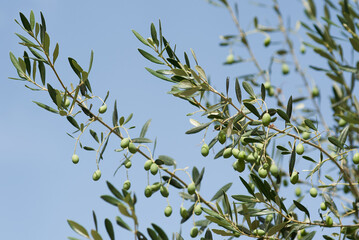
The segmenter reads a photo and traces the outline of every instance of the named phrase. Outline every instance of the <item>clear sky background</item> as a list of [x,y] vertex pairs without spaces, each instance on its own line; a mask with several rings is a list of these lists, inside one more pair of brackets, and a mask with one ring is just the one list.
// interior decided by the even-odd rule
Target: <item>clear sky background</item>
[[[158,138],[157,154],[169,155],[176,159],[179,167],[191,166],[206,167],[206,174],[202,185],[203,195],[209,199],[220,187],[229,182],[235,182],[230,194],[247,194],[231,167],[233,160],[203,158],[200,154],[200,145],[202,134],[185,136],[184,132],[192,127],[186,114],[196,110],[190,104],[165,93],[170,90],[171,84],[155,78],[146,71],[144,67],[158,68],[138,54],[137,48],[146,48],[132,35],[131,28],[146,37],[150,36],[150,23],[161,19],[164,34],[171,44],[176,44],[179,55],[183,57],[183,50],[190,54],[190,48],[194,49],[201,65],[219,90],[224,91],[226,76],[234,77],[255,72],[252,63],[228,66],[222,65],[231,49],[219,46],[221,34],[238,34],[226,9],[212,6],[203,0],[170,1],[166,0],[149,1],[145,0],[121,1],[16,0],[0,2],[0,27],[1,31],[0,62],[1,95],[0,99],[2,111],[0,123],[1,138],[0,143],[1,162],[0,187],[0,230],[2,239],[47,239],[58,240],[77,235],[69,227],[66,220],[71,219],[82,224],[88,229],[93,228],[92,209],[96,211],[103,238],[107,238],[103,224],[104,217],[114,220],[118,210],[103,201],[100,196],[109,193],[106,186],[107,179],[120,189],[126,178],[124,168],[114,175],[123,155],[112,150],[119,147],[119,140],[113,136],[100,166],[103,176],[99,182],[92,181],[92,174],[96,167],[94,152],[78,151],[80,163],[73,166],[71,159],[75,142],[65,134],[75,129],[64,118],[41,109],[31,101],[36,101],[52,104],[49,100],[47,93],[33,92],[24,87],[22,82],[12,81],[7,78],[17,76],[9,58],[9,50],[18,56],[22,55],[24,48],[16,43],[20,40],[13,34],[22,30],[13,20],[19,18],[18,11],[23,12],[27,17],[32,9],[38,19],[41,10],[47,20],[47,30],[51,38],[51,49],[57,41],[60,46],[60,53],[56,64],[61,77],[66,83],[79,81],[68,65],[67,57],[73,57],[86,69],[92,49],[96,53],[90,78],[94,94],[103,98],[109,89],[111,94],[108,100],[109,111],[103,118],[110,123],[114,99],[118,101],[119,114],[125,117],[134,112],[133,124],[138,127],[131,131],[131,136],[136,136],[145,122],[151,118],[152,122],[148,134],[148,138]],[[147,175],[143,168],[144,159],[139,156],[134,158],[129,177],[138,196],[137,212],[140,217],[140,229],[144,232],[151,222],[164,226],[168,234],[179,230],[179,209],[181,202],[175,190],[170,192],[170,200],[174,213],[170,218],[165,218],[163,211],[167,203],[158,193],[150,199],[143,198],[143,190],[147,183]],[[253,17],[257,16],[262,24],[277,23],[271,9],[260,8],[246,1],[239,1],[240,22],[245,30],[253,29]],[[283,77],[278,63],[274,68],[272,83],[297,96],[304,90],[298,75],[293,74]],[[262,65],[267,66],[270,54],[282,45],[274,43],[283,38],[280,34],[273,34],[273,48],[264,49],[262,43],[265,36],[256,34],[249,38]],[[287,22],[293,26],[298,18],[303,16],[301,2],[281,0],[280,4]],[[317,80],[322,92],[328,93],[329,85],[319,79],[321,75],[312,74],[313,79]],[[131,235],[116,225],[116,238],[128,240]],[[309,50],[307,55],[300,59],[304,62],[317,58]],[[245,52],[245,48],[236,46],[232,51],[237,55]],[[96,147],[92,138],[84,137],[84,144]],[[48,82],[56,86],[53,75],[48,71]],[[321,105],[328,106],[328,98],[324,94]],[[192,224],[189,220],[185,225],[187,232]],[[294,39],[295,47],[299,49],[299,41]],[[151,177],[151,182],[158,181],[156,177]],[[205,121],[198,116],[193,116],[200,121]],[[288,188],[294,197],[294,189]],[[289,60],[292,73],[294,68]],[[185,231],[185,239],[190,238]]]

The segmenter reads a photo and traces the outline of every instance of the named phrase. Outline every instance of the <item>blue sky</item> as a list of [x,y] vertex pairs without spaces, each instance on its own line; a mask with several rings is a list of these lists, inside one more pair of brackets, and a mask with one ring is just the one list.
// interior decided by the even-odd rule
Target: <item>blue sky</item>
[[[76,221],[92,229],[92,209],[96,212],[103,237],[107,238],[103,225],[104,217],[114,219],[118,211],[101,200],[99,195],[108,194],[105,179],[120,187],[126,178],[123,168],[113,177],[114,172],[122,158],[121,154],[112,151],[119,146],[119,141],[113,137],[100,167],[103,175],[100,181],[93,183],[91,176],[96,167],[94,153],[79,150],[80,164],[72,165],[71,158],[75,142],[65,134],[74,130],[63,117],[41,110],[31,101],[37,101],[51,104],[46,93],[32,92],[24,87],[23,83],[6,79],[15,76],[16,72],[9,59],[9,50],[18,56],[22,55],[23,49],[14,33],[22,31],[13,20],[19,18],[18,11],[23,12],[27,17],[32,9],[39,20],[39,10],[44,13],[53,48],[55,41],[60,44],[60,53],[57,63],[58,71],[66,83],[78,80],[68,65],[67,57],[73,57],[87,69],[91,50],[95,53],[94,63],[90,77],[94,93],[103,98],[109,89],[110,96],[107,102],[110,111],[115,98],[118,102],[119,113],[125,117],[134,112],[133,124],[138,127],[130,133],[134,136],[138,134],[143,124],[151,117],[152,121],[148,134],[148,138],[158,138],[157,154],[164,154],[174,157],[180,167],[191,166],[206,167],[206,174],[202,188],[206,197],[210,198],[224,184],[234,181],[235,193],[246,194],[239,182],[231,167],[232,161],[204,159],[200,154],[201,135],[184,135],[185,131],[192,127],[186,114],[195,110],[192,106],[166,93],[172,85],[151,76],[143,67],[157,68],[138,53],[137,48],[145,48],[130,32],[134,29],[145,37],[149,36],[150,23],[161,19],[164,34],[171,43],[176,44],[178,53],[194,49],[201,65],[210,76],[214,84],[219,90],[224,91],[226,76],[233,77],[255,71],[250,64],[227,66],[222,65],[230,50],[219,46],[220,35],[237,33],[225,8],[216,8],[203,0],[168,1],[164,0],[150,1],[141,0],[129,1],[69,1],[19,0],[0,4],[0,28],[2,32],[0,55],[2,90],[1,99],[2,107],[0,151],[2,155],[0,214],[1,236],[5,239],[64,239],[68,236],[76,236],[66,223],[66,218]],[[149,199],[143,198],[143,190],[146,185],[146,174],[143,168],[144,159],[136,157],[129,175],[139,198],[137,209],[140,220],[140,228],[144,231],[151,221],[166,226],[167,233],[179,230],[178,212],[181,202],[176,192],[171,192],[170,201],[175,213],[169,220],[162,215],[167,201],[158,195]],[[241,23],[245,29],[251,29],[254,16],[258,15],[263,24],[275,23],[271,10],[256,7],[242,0],[239,7]],[[297,75],[290,74],[286,80],[280,73],[279,64],[275,69],[273,84],[281,86],[291,94],[297,94],[304,89]],[[271,49],[263,49],[262,44],[264,36],[254,35],[250,37],[260,62],[265,66],[273,48],[279,48],[278,44]],[[300,1],[287,1],[280,1],[285,17],[291,16],[291,26],[302,14]],[[125,230],[117,228],[116,235],[122,239],[131,237]],[[240,55],[246,50],[242,47],[234,47],[233,52]],[[328,91],[328,84],[318,81],[323,93]],[[309,50],[306,57],[300,57],[303,61],[315,58]],[[93,139],[84,138],[84,142],[95,147]],[[55,77],[48,72],[48,82],[53,83]],[[322,106],[328,106],[328,100],[323,95]],[[103,119],[111,121],[111,115],[109,110]],[[281,35],[275,34],[272,41],[281,40]],[[192,226],[189,220],[185,225],[185,229]],[[198,116],[194,116],[198,121],[205,121]],[[314,75],[314,79],[319,79],[320,75]],[[151,176],[152,182],[159,180]],[[300,46],[296,39],[295,46]]]

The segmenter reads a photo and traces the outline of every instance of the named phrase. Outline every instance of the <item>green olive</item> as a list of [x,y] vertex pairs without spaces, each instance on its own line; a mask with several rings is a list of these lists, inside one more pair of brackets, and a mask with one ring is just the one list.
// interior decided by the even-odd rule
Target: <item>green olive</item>
[[290,178],[290,182],[293,184],[296,184],[297,183],[299,179],[299,175],[297,171],[293,171],[295,172],[292,172],[292,174]]
[[271,41],[271,40],[270,36],[267,36],[264,40],[264,46],[266,47],[270,45]]
[[233,167],[236,171],[241,172],[243,172],[245,169],[245,164],[244,160],[238,160],[240,159],[236,160],[233,164]]
[[314,97],[318,97],[319,95],[319,89],[315,86],[312,90],[312,96]]
[[195,193],[196,187],[194,182],[190,183],[187,187],[187,190],[190,195],[193,195]]
[[266,89],[267,90],[271,87],[271,83],[267,81],[264,83],[265,90]]
[[150,171],[152,175],[156,175],[158,171],[158,165],[156,163],[152,163],[151,168],[150,166]]
[[226,148],[223,153],[223,157],[226,158],[228,158],[232,156],[232,149],[230,148]]
[[124,163],[124,164],[127,169],[131,168],[132,164],[133,163],[129,160],[126,160]]
[[237,156],[238,160],[245,160],[247,157],[246,153],[244,153],[246,152],[242,150],[242,152],[241,150]]
[[257,158],[255,157],[255,153],[251,153],[247,156],[246,161],[247,161],[251,163],[254,163],[255,162]]
[[167,206],[164,211],[165,216],[168,217],[172,214],[172,207],[171,206]]
[[144,169],[147,171],[151,169],[150,168],[153,162],[152,160],[147,160],[144,165]]
[[354,154],[353,159],[353,163],[355,164],[359,164],[359,153],[358,152]]
[[131,182],[128,180],[126,180],[123,185],[123,189],[128,190],[129,190],[131,186]]
[[220,131],[218,135],[218,139],[221,144],[224,144],[226,140],[226,135],[225,131],[221,130],[223,131]]
[[273,214],[269,214],[266,216],[266,220],[264,221],[268,222],[271,222],[273,219]]
[[234,63],[235,59],[234,60],[234,56],[232,53],[228,55],[226,59],[226,63],[229,64],[230,64]]
[[144,193],[147,198],[151,197],[152,193],[152,190],[150,186],[146,186]]
[[128,150],[131,151],[129,152],[133,154],[137,152],[137,148],[135,144],[131,142],[130,142],[128,146]]
[[122,139],[120,145],[122,149],[123,147],[123,149],[128,147],[130,142],[130,139],[129,138],[126,138]]
[[303,43],[300,47],[300,52],[303,54],[305,54],[306,50],[305,44],[304,46]]
[[288,65],[285,63],[283,63],[282,66],[282,74],[284,75],[288,74],[290,70]]
[[187,218],[188,216],[188,212],[186,208],[182,207],[180,209],[180,214],[182,218]]
[[298,155],[302,155],[304,152],[304,148],[303,143],[302,145],[301,143],[297,145],[296,148],[296,152]]
[[274,87],[271,86],[268,90],[268,95],[270,96],[274,96],[275,92]]
[[307,140],[310,139],[311,133],[307,132],[303,132],[302,135],[303,139]]
[[320,205],[321,210],[326,211],[327,210],[327,206],[326,202],[322,202]]
[[254,231],[253,229],[253,234],[259,236],[263,236],[265,233],[265,231],[261,229],[255,229]]
[[333,225],[333,219],[329,216],[327,216],[326,219],[326,225],[330,227],[334,226]]
[[104,104],[98,109],[100,110],[98,110],[100,114],[102,114],[106,112],[107,110],[107,106],[108,105]]
[[161,185],[162,187],[161,183],[157,182],[155,183],[150,186],[153,193],[159,190],[160,190]]
[[201,147],[201,152],[202,156],[206,157],[209,153],[209,148],[207,144],[203,144],[202,149]]
[[265,113],[262,117],[262,123],[264,126],[268,126],[269,125],[271,121],[271,117],[269,113]]
[[238,158],[238,154],[240,153],[239,149],[235,148],[233,148],[232,151],[232,155],[236,158]]
[[190,236],[193,238],[195,238],[198,234],[199,231],[197,227],[193,227],[190,231]]
[[295,194],[298,198],[301,194],[301,188],[299,187],[298,186],[295,190]]
[[77,154],[73,154],[72,157],[72,161],[75,165],[76,164],[79,162],[79,156]]
[[317,197],[318,192],[316,188],[312,187],[310,190],[310,194],[313,198]]
[[342,127],[346,125],[348,123],[343,119],[341,117],[338,123],[340,127]]
[[277,177],[279,173],[278,167],[273,163],[272,163],[270,167],[270,172],[273,176]]
[[69,107],[71,102],[70,101],[67,97],[64,103],[64,105],[66,108]]
[[100,179],[101,175],[101,172],[98,168],[93,174],[93,176],[92,177],[94,181],[98,181]]
[[160,187],[160,192],[163,197],[168,197],[169,196],[169,192],[167,188],[163,186]]
[[266,178],[268,173],[267,174],[267,170],[262,167],[261,166],[258,170],[258,173],[261,178]]
[[199,203],[195,206],[194,211],[194,213],[197,215],[201,215],[202,211],[201,204]]

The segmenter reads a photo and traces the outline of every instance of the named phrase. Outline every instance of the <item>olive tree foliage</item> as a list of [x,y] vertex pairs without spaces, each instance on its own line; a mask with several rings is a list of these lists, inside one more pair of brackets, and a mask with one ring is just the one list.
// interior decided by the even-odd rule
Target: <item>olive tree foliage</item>
[[[150,197],[158,191],[165,199],[170,194],[177,194],[190,204],[190,208],[180,207],[181,224],[190,219],[195,219],[193,228],[179,233],[166,233],[159,225],[153,224],[144,231],[138,227],[139,217],[135,211],[136,197],[129,178],[121,187],[107,183],[111,195],[100,196],[106,202],[115,206],[120,213],[116,219],[104,219],[106,233],[98,233],[97,219],[94,212],[94,229],[88,230],[78,223],[68,219],[69,226],[83,238],[98,240],[108,235],[110,239],[115,239],[114,223],[133,233],[135,239],[150,239],[157,240],[193,238],[210,239],[256,238],[263,239],[359,239],[358,207],[359,203],[359,171],[357,165],[359,161],[359,103],[354,89],[359,77],[359,62],[357,58],[359,50],[359,6],[357,1],[318,1],[315,6],[314,0],[303,1],[303,9],[307,17],[298,22],[295,28],[286,27],[283,20],[284,16],[277,0],[267,1],[268,11],[273,11],[277,18],[273,26],[262,25],[255,16],[252,29],[246,32],[240,23],[236,5],[223,0],[208,3],[227,9],[238,32],[223,36],[220,45],[234,48],[240,45],[247,52],[241,52],[242,56],[229,55],[225,64],[234,65],[251,62],[258,71],[225,80],[225,92],[220,92],[211,85],[206,72],[199,64],[200,56],[196,56],[193,50],[181,56],[163,35],[161,24],[152,24],[146,37],[133,30],[135,36],[143,46],[138,53],[158,67],[154,69],[146,68],[152,76],[172,83],[169,93],[191,104],[195,110],[193,117],[202,121],[190,119],[194,127],[186,132],[202,138],[201,154],[210,159],[233,158],[233,173],[246,190],[246,194],[228,193],[232,183],[224,183],[222,188],[212,193],[202,193],[199,188],[205,172],[194,167],[189,173],[185,168],[178,168],[173,158],[163,155],[154,155],[155,142],[145,137],[150,121],[143,126],[139,137],[131,137],[131,127],[127,127],[133,116],[123,117],[118,110],[115,101],[113,111],[109,111],[106,103],[108,94],[103,98],[94,95],[89,79],[93,58],[92,52],[88,69],[83,68],[73,57],[68,59],[71,68],[80,79],[66,86],[56,68],[55,63],[59,53],[59,44],[50,44],[50,39],[44,16],[40,14],[40,21],[36,22],[33,11],[28,18],[21,13],[18,23],[26,34],[17,34],[26,49],[22,57],[15,57],[10,51],[10,58],[20,77],[14,80],[22,80],[30,90],[48,92],[50,99],[48,103],[33,102],[40,107],[64,117],[75,129],[71,136],[80,149],[93,151],[98,169],[93,174],[93,181],[101,178],[101,161],[111,135],[111,140],[120,142],[119,154],[123,154],[124,160],[121,165],[130,172],[131,162],[135,157],[143,160],[144,167],[150,174],[158,176],[158,180],[143,187],[145,196]],[[298,54],[305,54],[308,49],[323,59],[326,65],[318,66],[316,62],[307,64],[312,70],[321,72],[322,76],[332,88],[330,95],[331,109],[320,109],[319,102],[322,95],[304,67],[298,60]],[[306,91],[290,97],[285,90],[270,83],[274,65],[281,65],[282,75],[298,74]],[[261,66],[253,51],[253,47],[266,47],[273,50],[269,66]],[[322,203],[315,207],[320,218],[314,218],[303,198],[322,198]],[[98,144],[97,148],[88,147],[80,141],[84,134],[90,134]],[[263,46],[253,46],[247,37],[250,32],[265,40]],[[298,186],[295,199],[289,201],[286,187],[289,183]],[[270,42],[273,33],[281,34],[282,43],[276,46]],[[308,41],[298,40],[298,26],[305,29]],[[52,71],[57,79],[53,82],[47,82],[45,71]],[[101,116],[105,114],[112,114],[112,123],[105,122]],[[169,217],[172,213],[172,208],[169,204],[165,209],[165,215]],[[187,171],[188,178],[180,178],[177,171]],[[308,107],[294,111],[295,107],[305,102]],[[80,159],[75,152],[71,160],[76,164]],[[234,96],[229,95],[229,89],[234,89]],[[103,128],[94,127],[97,121]],[[300,160],[309,164],[296,164]],[[208,99],[218,99],[212,102]]]

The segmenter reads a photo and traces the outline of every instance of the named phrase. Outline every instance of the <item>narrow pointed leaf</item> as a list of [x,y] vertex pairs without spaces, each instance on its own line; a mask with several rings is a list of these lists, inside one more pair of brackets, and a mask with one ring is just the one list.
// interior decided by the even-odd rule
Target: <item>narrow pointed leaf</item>
[[151,122],[151,119],[147,120],[146,122],[143,126],[140,133],[140,138],[144,138],[149,126]]
[[73,230],[77,233],[83,236],[84,237],[90,238],[89,237],[89,235],[86,229],[81,225],[73,221],[69,220],[67,220],[68,223]]
[[58,111],[52,108],[45,104],[38,102],[34,101],[32,101],[40,107],[44,108],[44,109],[53,113],[59,114],[58,113]]
[[223,195],[223,192],[227,192],[232,185],[232,183],[229,183],[220,188],[212,198],[210,201],[212,201],[216,200]]
[[141,54],[144,57],[150,61],[157,64],[161,64],[163,65],[164,63],[149,53],[141,49],[138,49],[138,50]]

